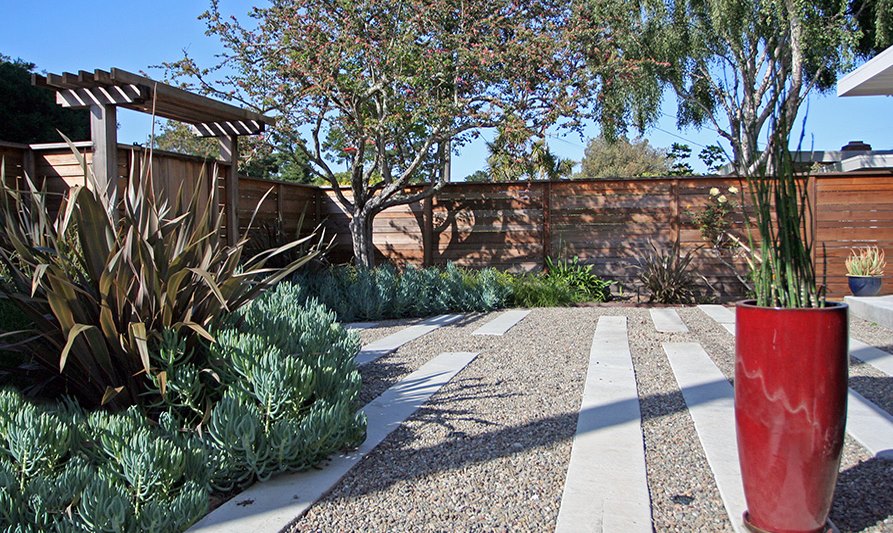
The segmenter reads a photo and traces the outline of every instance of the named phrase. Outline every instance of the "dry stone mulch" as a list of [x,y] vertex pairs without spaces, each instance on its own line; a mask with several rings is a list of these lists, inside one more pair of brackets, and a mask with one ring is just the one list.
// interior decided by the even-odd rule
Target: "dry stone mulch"
[[[733,336],[694,307],[677,309],[690,331],[686,333],[657,333],[645,308],[588,307],[564,309],[537,309],[504,336],[470,336],[471,332],[498,313],[476,316],[432,332],[364,368],[363,403],[370,400],[441,352],[473,351],[481,354],[346,476],[289,531],[550,531],[555,527],[594,332],[599,316],[627,315],[629,339],[639,389],[653,524],[656,531],[732,531],[730,523],[661,342],[700,342],[729,380],[733,377],[734,345]],[[831,518],[842,531],[893,531],[893,463],[875,459],[848,437]],[[856,372],[850,384],[865,395]],[[880,332],[876,335],[890,335],[888,344],[893,346],[893,332]],[[875,345],[875,337],[854,336]]]

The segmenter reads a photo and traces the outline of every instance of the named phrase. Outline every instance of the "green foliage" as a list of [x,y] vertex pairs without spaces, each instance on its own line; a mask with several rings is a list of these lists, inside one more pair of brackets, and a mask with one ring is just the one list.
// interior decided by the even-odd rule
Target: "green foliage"
[[546,270],[544,277],[548,280],[563,280],[574,289],[576,299],[580,301],[603,302],[611,299],[610,287],[615,282],[600,279],[593,271],[593,265],[580,263],[579,258],[575,256],[572,260],[561,259],[557,260],[547,257],[545,261]]
[[153,367],[165,369],[151,376],[155,404],[148,406],[158,420],[133,407],[117,413],[98,411],[88,413],[71,400],[41,405],[27,402],[18,392],[0,390],[0,522],[27,530],[144,531],[182,531],[206,512],[211,491],[227,491],[279,473],[312,468],[335,451],[357,446],[365,437],[365,416],[355,411],[361,380],[353,360],[359,349],[359,336],[337,325],[335,315],[290,283],[285,282],[222,320],[208,358],[212,367],[201,370],[185,343],[170,330],[164,333],[160,352],[151,354]]
[[[354,409],[362,381],[353,360],[360,347],[358,336],[337,324],[335,314],[305,294],[298,285],[284,282],[226,318],[214,332],[217,342],[210,346],[211,379],[194,366],[183,346],[170,338],[157,361],[169,370],[164,405],[194,422],[209,412],[203,435],[208,446],[213,469],[211,482],[214,489],[227,490],[259,480],[265,480],[278,473],[310,468],[335,451],[360,444],[365,435],[365,418]],[[209,389],[223,394],[208,394]],[[217,403],[206,401],[211,396]]]
[[[301,241],[242,260],[245,238],[230,248],[221,236],[222,214],[213,195],[205,201],[196,193],[171,197],[155,192],[146,159],[132,172],[120,202],[99,185],[79,153],[74,149],[91,187],[73,186],[65,193],[55,218],[51,218],[47,195],[29,183],[30,190],[14,190],[0,177],[0,220],[5,230],[0,239],[0,260],[8,270],[12,282],[3,286],[9,299],[20,307],[41,334],[40,342],[31,343],[31,354],[50,376],[61,376],[67,389],[86,405],[111,404],[115,409],[138,403],[144,388],[143,374],[155,375],[147,354],[164,329],[173,329],[194,347],[200,337],[210,338],[207,329],[225,311],[233,311],[253,299],[260,291],[290,274],[315,255],[311,253],[280,269],[264,270],[268,258],[300,245]],[[203,190],[204,175],[195,184],[194,191]]]
[[27,531],[182,531],[204,514],[208,508],[210,472],[205,449],[197,437],[179,432],[170,417],[163,417],[160,424],[153,424],[134,408],[115,414],[104,412],[87,413],[72,402],[42,405],[26,402],[17,391],[3,390],[0,394],[0,522]]
[[483,181],[493,181],[500,182],[526,180],[547,180],[554,181],[571,176],[575,162],[568,159],[562,159],[551,152],[544,138],[536,139],[533,131],[512,117],[507,117],[506,121],[497,128],[496,138],[487,144],[489,155],[487,160],[488,168],[485,174],[474,176],[489,178]]
[[482,183],[494,181],[489,171],[490,170],[480,169],[465,177],[462,181],[470,183]]
[[880,53],[893,44],[893,0],[852,0],[849,2],[850,8],[849,12],[854,14],[857,27],[861,30],[856,50],[862,56],[867,58]]
[[578,303],[577,290],[565,278],[547,277],[537,274],[524,274],[509,277],[512,296],[512,305],[519,307],[552,307],[567,306]]
[[[496,127],[511,116],[541,137],[550,126],[579,126],[562,120],[593,102],[592,92],[599,87],[578,76],[584,65],[569,36],[580,26],[571,19],[572,9],[564,2],[535,2],[520,9],[514,0],[481,0],[461,2],[406,0],[384,3],[374,0],[320,2],[299,0],[256,7],[247,22],[225,15],[215,0],[204,15],[209,35],[219,39],[225,48],[217,65],[199,67],[188,57],[169,65],[174,74],[189,78],[194,86],[278,112],[275,134],[305,141],[294,144],[306,154],[312,174],[337,186],[337,169],[345,163],[350,173],[353,196],[335,194],[349,216],[359,219],[351,224],[356,264],[369,268],[374,266],[373,248],[367,229],[374,214],[389,206],[411,203],[446,182],[442,167],[449,150],[473,140],[482,128]],[[602,36],[588,44],[589,51],[607,42],[610,37]],[[407,184],[424,183],[422,191],[406,191]],[[605,61],[623,62],[623,55],[608,54]]]
[[723,149],[717,145],[708,145],[699,152],[698,156],[705,165],[710,173],[717,174],[727,161],[726,155]]
[[737,211],[740,206],[736,198],[739,192],[737,187],[731,186],[724,193],[717,187],[710,188],[708,204],[701,211],[687,211],[688,216],[700,231],[702,238],[710,243],[712,247],[719,249],[734,247],[738,245],[738,241],[732,238],[729,233],[732,222],[730,218],[733,213]]
[[689,304],[695,302],[697,298],[697,294],[694,288],[694,277],[689,268],[693,259],[692,255],[695,250],[688,250],[683,254],[678,240],[668,249],[659,250],[654,243],[649,243],[653,251],[642,259],[637,267],[639,271],[638,279],[649,293],[649,302],[654,302],[668,304]]
[[624,137],[610,139],[604,136],[600,136],[590,140],[586,147],[581,165],[581,171],[575,178],[651,177],[668,175],[670,168],[669,159],[664,151],[653,147],[644,139],[638,139],[630,140]]
[[[758,145],[758,140],[766,138],[768,118],[775,107],[785,107],[791,117],[796,116],[799,107],[812,90],[827,91],[834,87],[838,75],[851,68],[853,51],[862,35],[857,27],[890,29],[890,0],[800,2],[776,0],[674,0],[663,2],[642,2],[627,0],[594,0],[583,2],[587,20],[600,21],[592,25],[610,35],[626,59],[643,61],[643,68],[618,81],[609,93],[601,113],[608,124],[634,122],[641,129],[660,118],[663,88],[673,89],[679,106],[676,114],[678,126],[710,127],[730,144],[733,162],[742,173],[751,174],[765,166],[773,146]],[[603,75],[603,51],[590,52],[583,50],[593,62],[594,75]],[[849,6],[865,4],[867,8],[863,14]]]
[[503,275],[493,269],[476,270],[462,269],[450,263],[444,269],[435,267],[420,269],[410,266],[401,272],[388,265],[372,269],[358,269],[346,266],[335,267],[308,275],[304,274],[298,276],[298,283],[307,287],[310,293],[335,312],[341,321],[374,320],[389,318],[418,317],[450,312],[490,311],[504,306],[510,295]]
[[687,160],[691,154],[691,149],[688,145],[679,143],[673,143],[667,151],[667,156],[671,162],[671,168],[668,174],[676,176],[685,176],[693,174],[693,170],[690,164]]
[[885,256],[885,252],[876,246],[860,248],[857,254],[857,250],[852,250],[852,255],[846,259],[845,264],[848,276],[865,276],[878,277],[882,276],[886,265]]
[[31,74],[36,72],[36,66],[21,59],[14,59],[0,54],[0,102],[4,102],[0,109],[0,140],[25,144],[47,142],[61,142],[59,131],[74,140],[90,140],[89,111],[63,108],[56,104],[54,91],[31,85]]

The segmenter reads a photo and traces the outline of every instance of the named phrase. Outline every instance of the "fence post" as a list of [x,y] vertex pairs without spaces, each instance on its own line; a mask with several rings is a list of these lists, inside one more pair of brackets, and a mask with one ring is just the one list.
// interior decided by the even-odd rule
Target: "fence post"
[[432,266],[433,258],[433,201],[434,197],[433,195],[423,199],[423,233],[422,237],[423,255],[423,266],[428,267]]
[[673,241],[674,243],[680,240],[681,236],[680,204],[679,188],[680,182],[679,178],[674,178],[671,184],[671,192],[672,200],[671,209],[673,236]]
[[551,254],[551,195],[552,181],[546,181],[543,185],[543,198],[542,202],[543,224],[542,228],[543,242],[542,260],[544,269],[546,264],[546,260]]
[[[277,186],[277,220],[282,224],[284,220],[284,213],[283,215],[284,207],[284,185],[280,182]],[[299,230],[300,233],[300,227]]]
[[[812,244],[812,258],[813,264],[817,266],[818,248],[821,244],[818,239],[818,230],[817,217],[815,211],[818,205],[817,179],[816,176],[809,176],[807,182],[807,196],[810,208],[807,214],[809,218],[807,222],[811,232]],[[823,262],[828,261],[823,253]],[[828,268],[824,264],[823,268]]]
[[238,210],[239,206],[238,159],[238,137],[218,137],[220,148],[220,156],[223,161],[229,164],[226,175],[225,184],[227,241],[230,246],[235,245],[239,238],[239,221]]

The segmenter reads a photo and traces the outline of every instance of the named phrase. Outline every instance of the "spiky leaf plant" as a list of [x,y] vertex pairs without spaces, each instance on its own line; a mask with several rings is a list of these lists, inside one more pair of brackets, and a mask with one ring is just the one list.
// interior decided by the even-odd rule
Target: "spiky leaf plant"
[[0,240],[0,260],[7,268],[11,282],[4,285],[8,297],[28,315],[41,341],[30,344],[33,357],[50,375],[61,376],[66,391],[87,405],[107,404],[116,409],[138,403],[147,383],[144,374],[164,382],[165,375],[151,365],[149,350],[165,330],[173,330],[192,344],[200,337],[211,339],[208,330],[216,316],[237,310],[267,287],[286,277],[318,253],[313,249],[282,268],[264,268],[271,258],[308,243],[311,237],[243,259],[246,237],[229,247],[221,235],[223,216],[212,193],[204,201],[198,191],[209,188],[205,170],[190,193],[155,192],[150,150],[138,165],[134,164],[120,200],[101,188],[81,154],[72,146],[89,186],[72,186],[64,195],[56,217],[50,217],[48,194],[26,179],[29,190],[15,190],[0,178],[0,224],[5,229]]
[[654,302],[668,304],[690,304],[697,300],[697,294],[694,289],[695,281],[690,268],[693,257],[694,250],[688,250],[683,253],[680,242],[676,240],[669,249],[659,249],[653,242],[649,243],[653,251],[642,259],[637,267],[639,272],[638,277],[645,289],[649,294],[649,302]]
[[[807,178],[796,173],[793,159],[788,147],[788,138],[782,125],[788,119],[782,109],[774,122],[770,135],[783,137],[775,143],[776,148],[771,158],[772,164],[768,170],[746,177],[754,212],[752,225],[746,215],[751,250],[760,250],[748,260],[753,273],[754,291],[757,306],[791,308],[825,307],[825,286],[818,283],[813,255],[814,237],[809,222],[812,218],[812,208],[807,186]],[[755,244],[756,237],[760,242]]]

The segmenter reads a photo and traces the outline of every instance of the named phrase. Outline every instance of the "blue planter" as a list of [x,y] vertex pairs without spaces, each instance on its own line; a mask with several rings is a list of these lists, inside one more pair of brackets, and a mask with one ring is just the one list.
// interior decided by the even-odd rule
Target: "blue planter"
[[882,277],[854,276],[847,276],[850,290],[854,296],[875,296],[880,292],[882,281]]

